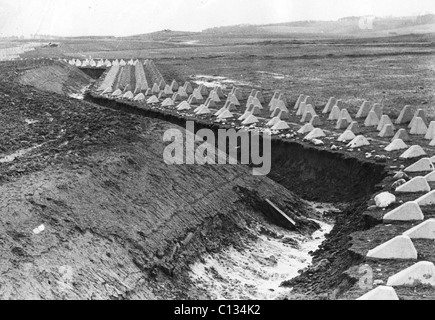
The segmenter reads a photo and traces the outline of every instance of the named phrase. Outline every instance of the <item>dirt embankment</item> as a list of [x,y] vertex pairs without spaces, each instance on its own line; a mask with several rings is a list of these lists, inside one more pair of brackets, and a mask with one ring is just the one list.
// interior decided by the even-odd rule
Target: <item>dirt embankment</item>
[[[305,217],[313,217],[313,212],[305,202],[280,185],[265,177],[254,177],[247,166],[170,166],[163,163],[163,132],[175,125],[98,107],[94,105],[55,94],[45,93],[4,80],[0,89],[2,119],[0,129],[2,140],[2,158],[24,149],[34,148],[11,162],[0,162],[1,231],[0,294],[1,299],[59,299],[186,298],[199,296],[184,277],[184,268],[203,252],[213,252],[229,245],[237,245],[247,226],[253,223],[264,224],[269,209],[264,199],[270,199],[297,222],[297,230],[302,233],[312,233],[318,226]],[[16,80],[3,64],[0,71],[4,75],[3,79]]]

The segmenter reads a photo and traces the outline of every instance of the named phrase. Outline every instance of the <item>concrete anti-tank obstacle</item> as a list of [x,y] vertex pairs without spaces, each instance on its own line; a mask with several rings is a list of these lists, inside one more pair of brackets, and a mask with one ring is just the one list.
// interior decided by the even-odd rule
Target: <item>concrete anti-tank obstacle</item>
[[328,114],[336,104],[337,100],[335,97],[331,97],[331,99],[330,97],[322,112],[324,114]]
[[200,108],[196,113],[197,115],[201,115],[210,114],[211,112],[206,105],[202,105],[202,107],[200,107]]
[[302,116],[305,112],[306,107],[306,103],[305,102],[301,102],[298,109],[296,113],[296,116]]
[[347,128],[349,125],[350,124],[346,118],[342,118],[338,120],[336,125],[335,129],[339,130],[343,130]]
[[400,150],[407,149],[408,147],[409,146],[405,144],[402,139],[396,139],[392,141],[388,146],[383,149],[388,152]]
[[155,83],[154,82],[152,89],[152,94],[156,95],[159,94],[160,90],[159,85]]
[[290,128],[288,124],[284,121],[281,120],[275,124],[271,129],[274,130],[286,130]]
[[119,89],[118,89],[114,91],[111,95],[115,97],[121,96],[122,95],[122,91]]
[[435,240],[435,219],[432,218],[427,220],[416,226],[404,232],[403,235],[408,236],[412,239],[424,239]]
[[405,142],[408,141],[410,141],[410,138],[406,130],[407,129],[399,129],[396,133],[394,137],[393,136],[392,141],[397,140],[395,139],[400,139]]
[[435,136],[434,138],[429,144],[429,146],[435,146]]
[[314,108],[311,104],[307,104],[309,105],[305,105],[305,110],[304,110],[305,112],[309,111],[313,116],[316,115],[317,115],[317,114]]
[[188,94],[192,94],[193,92],[193,88],[190,82],[188,81],[186,81],[183,86],[183,87],[187,93]]
[[369,127],[373,127],[378,125],[379,123],[379,119],[375,111],[371,110],[373,111],[370,111],[364,122],[364,126]]
[[346,108],[342,108],[344,109],[341,109],[339,119],[343,119],[343,118],[347,120],[349,124],[353,121],[353,120],[348,111]]
[[340,115],[340,111],[339,107],[335,105],[332,109],[329,115],[328,120],[333,121],[339,120]]
[[372,108],[371,111],[374,111],[376,114],[378,118],[378,119],[382,119],[381,118],[383,114],[383,110],[382,106],[378,103],[375,103]]
[[142,93],[137,94],[134,98],[134,101],[144,101],[146,98],[144,94]]
[[427,155],[427,154],[420,145],[413,145],[406,150],[403,154],[399,156],[399,158],[404,159],[416,158],[419,157]]
[[432,190],[419,198],[415,200],[419,205],[420,207],[425,206],[435,205],[435,190]]
[[184,101],[180,103],[176,108],[177,111],[183,111],[190,110],[191,108],[190,104],[186,101]]
[[178,93],[174,93],[173,97],[172,95],[172,99],[174,102],[178,102],[182,100],[181,95],[177,92]]
[[352,149],[370,145],[369,141],[362,135],[358,135],[348,144],[347,145],[348,148],[352,148]]
[[424,110],[420,108],[415,113],[411,121],[408,126],[408,128],[412,128],[417,118],[421,118],[426,126],[427,126],[428,123]]
[[254,97],[258,99],[262,105],[265,101],[261,91],[257,91]]
[[395,122],[397,124],[405,124],[411,122],[412,119],[414,115],[412,109],[412,107],[408,105],[406,105],[402,110]]
[[376,247],[368,252],[367,255],[368,258],[381,259],[390,259],[417,260],[417,251],[414,246],[411,239],[407,236],[400,235]]
[[309,96],[305,96],[305,99],[302,101],[305,102],[306,105],[310,105],[314,106],[314,102],[313,98]]
[[431,182],[435,182],[435,171],[433,171],[429,173],[425,176],[424,176],[426,180],[426,181]]
[[391,300],[399,300],[399,299],[394,288],[389,286],[379,286],[374,289],[370,291],[362,296],[356,299],[357,300],[373,300],[371,301],[378,300],[384,300],[382,301]]
[[383,127],[383,128],[378,135],[380,137],[386,138],[389,137],[393,137],[394,135],[394,128],[392,124],[385,124]]
[[323,130],[319,128],[314,128],[313,130],[306,135],[303,139],[304,140],[309,140],[316,139],[321,137],[325,137],[326,136]]
[[427,131],[425,135],[425,139],[428,140],[433,140],[435,137],[435,121],[431,121],[427,130]]
[[227,119],[232,118],[235,116],[227,109],[225,110],[216,118],[221,119]]
[[178,90],[179,89],[179,85],[177,81],[173,80],[171,84],[171,90],[174,92]]
[[371,109],[371,107],[370,102],[366,101],[365,100],[359,109],[356,116],[357,120],[359,118],[363,118],[367,117]]
[[431,190],[431,189],[426,179],[422,176],[418,176],[411,179],[411,180],[396,188],[395,192],[406,193],[428,192]]
[[274,117],[278,116],[281,110],[277,108],[275,109],[274,109],[270,115],[270,118],[274,118]]
[[394,131],[394,127],[392,122],[388,115],[382,115],[382,116],[377,127],[377,131],[382,131],[382,130],[386,124],[391,124]]
[[350,130],[351,131],[356,135],[360,134],[361,132],[361,130],[357,121],[352,121],[352,122],[348,127],[346,130]]
[[297,133],[302,134],[304,134],[309,133],[315,129],[309,122],[308,124],[306,124],[300,128],[297,132]]
[[154,104],[159,103],[159,99],[154,95],[149,98],[148,99],[146,103],[149,104]]
[[279,114],[277,115],[279,116],[281,120],[285,120],[289,119],[289,115],[288,111],[284,110],[280,110]]
[[434,171],[434,166],[430,158],[422,158],[413,164],[404,169],[405,172],[417,172]]
[[244,121],[243,119],[242,125],[249,125],[254,124],[259,122],[258,118],[255,116],[251,114],[252,115],[249,115]]
[[301,94],[300,94],[297,100],[293,109],[296,110],[298,110],[301,102],[303,102],[304,99],[305,101],[305,95]]
[[123,95],[124,100],[125,99],[133,99],[134,97],[133,93],[131,91],[129,91],[127,92]]
[[317,115],[315,115],[311,118],[310,123],[310,124],[314,126],[314,127],[322,125],[322,123],[319,116]]
[[432,262],[426,261],[421,261],[409,267],[390,277],[387,282],[387,286],[403,286],[412,287],[422,285],[435,286],[435,266]]
[[382,217],[385,224],[392,221],[420,221],[424,219],[424,216],[421,209],[419,205],[416,201],[409,201],[394,209],[389,212]]
[[252,115],[253,114],[249,111],[244,111],[246,112],[237,119],[240,121],[242,121],[248,118],[248,117]]
[[234,94],[230,94],[228,97],[227,101],[229,101],[235,105],[238,106],[240,106],[240,103],[236,96]]
[[354,133],[350,130],[346,130],[341,134],[337,140],[337,141],[341,142],[345,142],[353,140],[356,137]]
[[415,118],[414,118],[412,126],[410,130],[410,134],[413,135],[424,135],[426,134],[428,129],[424,121],[421,117],[417,117]]
[[277,116],[273,118],[266,124],[266,126],[271,127],[273,126],[280,121],[282,120]]
[[312,111],[306,110],[301,119],[300,122],[304,123],[309,122],[310,122],[313,117],[313,114],[310,112]]

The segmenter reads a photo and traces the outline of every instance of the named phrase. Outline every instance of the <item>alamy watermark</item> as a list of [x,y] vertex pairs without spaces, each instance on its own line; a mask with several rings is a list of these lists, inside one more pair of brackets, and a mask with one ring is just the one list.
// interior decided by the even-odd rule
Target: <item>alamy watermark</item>
[[247,130],[223,129],[218,129],[217,137],[213,130],[209,129],[202,129],[195,133],[194,121],[186,121],[186,135],[180,130],[176,129],[170,129],[165,132],[163,136],[163,141],[168,142],[172,142],[164,149],[163,158],[166,164],[175,164],[202,165],[206,164],[213,165],[235,165],[239,163],[249,165],[253,165],[252,171],[253,175],[265,175],[269,174],[271,167],[271,139],[269,135],[249,134]]

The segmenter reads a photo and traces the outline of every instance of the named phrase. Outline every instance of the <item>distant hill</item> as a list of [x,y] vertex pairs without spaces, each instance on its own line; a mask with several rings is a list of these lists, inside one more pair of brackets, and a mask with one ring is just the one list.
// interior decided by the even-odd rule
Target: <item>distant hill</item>
[[348,17],[342,18],[336,21],[302,21],[262,25],[237,25],[220,27],[203,30],[203,34],[264,34],[270,33],[277,34],[309,34],[326,35],[361,36],[374,36],[399,35],[417,33],[435,33],[435,14],[427,14],[427,15],[404,17]]
[[159,31],[145,34],[141,34],[124,37],[122,37],[123,39],[138,40],[159,41],[174,41],[174,39],[198,35],[201,33],[194,32],[178,31],[174,31],[166,29],[166,30]]

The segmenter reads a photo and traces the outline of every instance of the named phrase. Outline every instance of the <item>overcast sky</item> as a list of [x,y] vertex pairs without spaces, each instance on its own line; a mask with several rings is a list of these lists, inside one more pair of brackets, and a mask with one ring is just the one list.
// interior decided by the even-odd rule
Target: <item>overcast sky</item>
[[185,31],[200,31],[207,28],[219,26],[250,23],[255,24],[262,24],[304,20],[335,20],[342,17],[370,15],[381,16],[404,16],[431,13],[435,13],[435,0],[162,0],[32,0],[0,0],[0,36],[42,34],[71,36],[88,35],[111,35],[120,36],[144,33],[167,29]]

